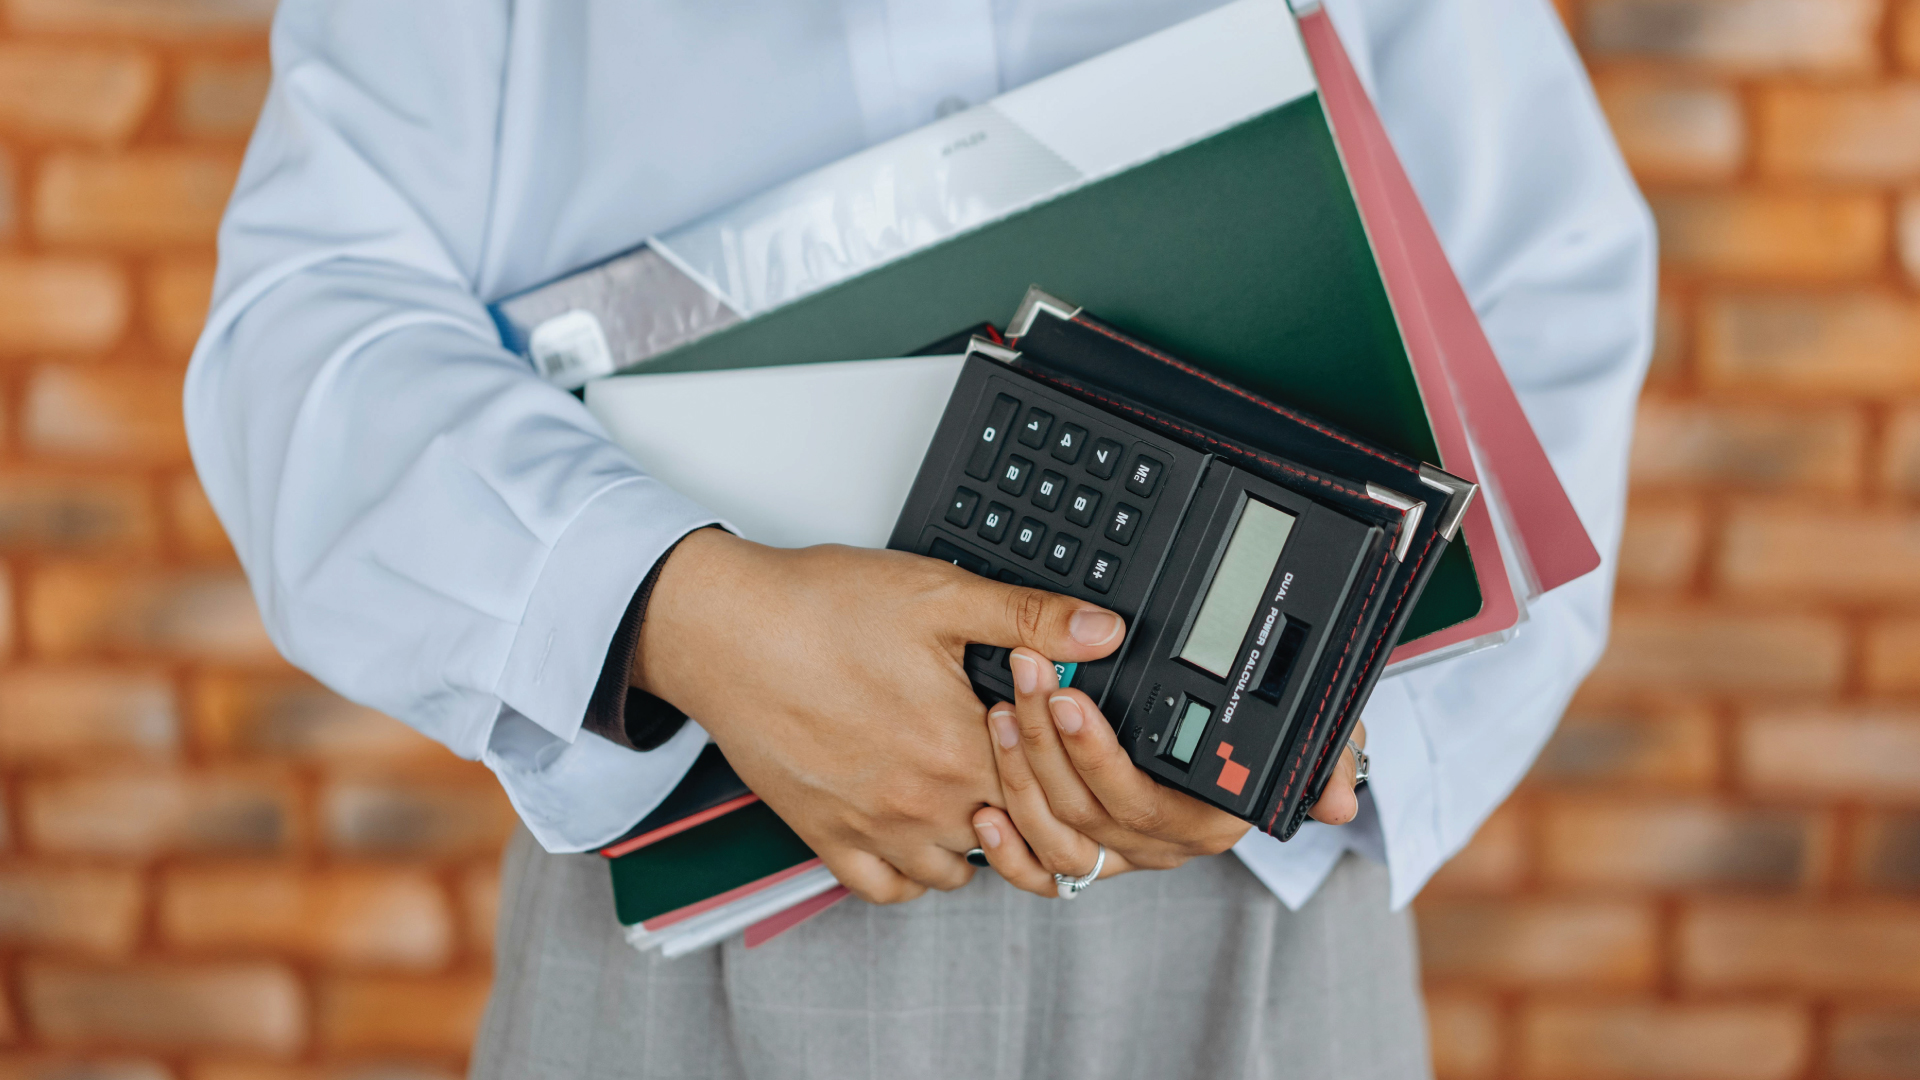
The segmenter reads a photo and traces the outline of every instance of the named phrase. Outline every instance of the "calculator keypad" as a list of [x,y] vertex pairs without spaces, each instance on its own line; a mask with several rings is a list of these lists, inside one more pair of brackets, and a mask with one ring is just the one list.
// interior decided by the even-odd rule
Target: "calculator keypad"
[[[1140,550],[1162,503],[1184,497],[1189,469],[1179,450],[1152,442],[1123,422],[1050,394],[1000,393],[1004,383],[986,390],[984,408],[975,414],[972,442],[942,476],[944,506],[931,514],[932,538],[922,532],[922,551],[998,581],[1099,599],[1127,609],[1141,601],[1123,570],[1138,576],[1157,566],[1158,553]],[[1011,686],[1004,648],[968,647],[969,668],[982,678]],[[1170,483],[1169,470],[1184,478]],[[1166,511],[1178,515],[1184,503]]]

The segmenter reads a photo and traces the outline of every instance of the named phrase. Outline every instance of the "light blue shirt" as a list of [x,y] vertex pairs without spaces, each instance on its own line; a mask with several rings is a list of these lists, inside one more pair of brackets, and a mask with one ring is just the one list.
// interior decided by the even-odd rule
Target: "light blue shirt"
[[[628,599],[664,549],[714,515],[642,472],[570,397],[502,348],[484,305],[802,172],[1215,6],[1214,0],[496,0],[283,0],[272,34],[275,79],[222,230],[214,309],[187,376],[186,409],[195,464],[250,578],[272,639],[289,658],[347,697],[385,711],[496,772],[523,821],[550,851],[590,850],[626,830],[670,790],[706,738],[696,724],[647,754],[623,749],[580,729],[588,699]],[[1608,565],[1538,601],[1516,641],[1382,682],[1366,712],[1374,777],[1364,819],[1340,830],[1311,824],[1287,845],[1253,833],[1235,850],[1290,905],[1302,904],[1349,846],[1388,861],[1395,904],[1406,902],[1516,784],[1604,643],[1632,407],[1650,348],[1654,256],[1650,220],[1609,137],[1574,53],[1546,0],[1328,0],[1332,15],[1511,379]]]

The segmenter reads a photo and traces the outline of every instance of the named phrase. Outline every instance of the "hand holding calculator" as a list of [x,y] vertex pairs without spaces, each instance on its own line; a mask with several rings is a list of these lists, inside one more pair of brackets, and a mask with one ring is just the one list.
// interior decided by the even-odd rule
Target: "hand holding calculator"
[[[1286,838],[1296,830],[1331,773],[1328,750],[1343,743],[1434,559],[1456,527],[1474,486],[1435,469],[1379,452],[1401,484],[1347,478],[1218,435],[1193,419],[1146,406],[1086,377],[1086,372],[1117,373],[1127,364],[1177,364],[1037,292],[1013,321],[1019,350],[976,339],[889,545],[947,561],[980,575],[1079,597],[1109,607],[1128,620],[1127,640],[1105,660],[1060,667],[1061,682],[1086,692],[1107,714],[1136,765],[1166,783]],[[984,701],[1013,699],[1006,649],[974,644],[967,649],[966,671]],[[1108,341],[1143,351],[1143,360],[1115,352],[1090,365],[1078,347]],[[1313,423],[1276,407],[1274,427]]]

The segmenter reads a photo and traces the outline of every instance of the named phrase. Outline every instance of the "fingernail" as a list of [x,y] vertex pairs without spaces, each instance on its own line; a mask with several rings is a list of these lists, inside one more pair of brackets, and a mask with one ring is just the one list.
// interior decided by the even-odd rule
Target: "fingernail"
[[980,822],[973,825],[984,847],[991,849],[997,849],[1001,842],[1001,837],[997,828],[990,823]]
[[1056,724],[1062,732],[1070,735],[1079,732],[1085,719],[1080,708],[1071,696],[1062,694],[1049,699],[1050,710]]
[[1077,643],[1088,646],[1097,646],[1107,643],[1119,629],[1119,619],[1114,613],[1097,609],[1082,609],[1071,616],[1069,623],[1069,633]]
[[1031,657],[1017,652],[1010,655],[1010,663],[1014,677],[1017,692],[1023,695],[1034,693],[1038,680],[1038,666]]
[[996,711],[989,715],[989,721],[994,731],[995,738],[1003,749],[1012,749],[1018,744],[1019,734],[1012,712]]

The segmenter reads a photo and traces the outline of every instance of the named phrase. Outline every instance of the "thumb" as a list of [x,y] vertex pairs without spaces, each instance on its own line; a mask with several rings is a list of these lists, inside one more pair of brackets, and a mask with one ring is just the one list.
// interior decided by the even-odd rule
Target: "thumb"
[[965,591],[951,630],[966,643],[978,643],[1012,648],[1026,647],[1053,661],[1082,662],[1101,658],[1112,652],[1124,639],[1125,623],[1116,613],[1079,599],[1037,589],[1012,586],[976,577]]

